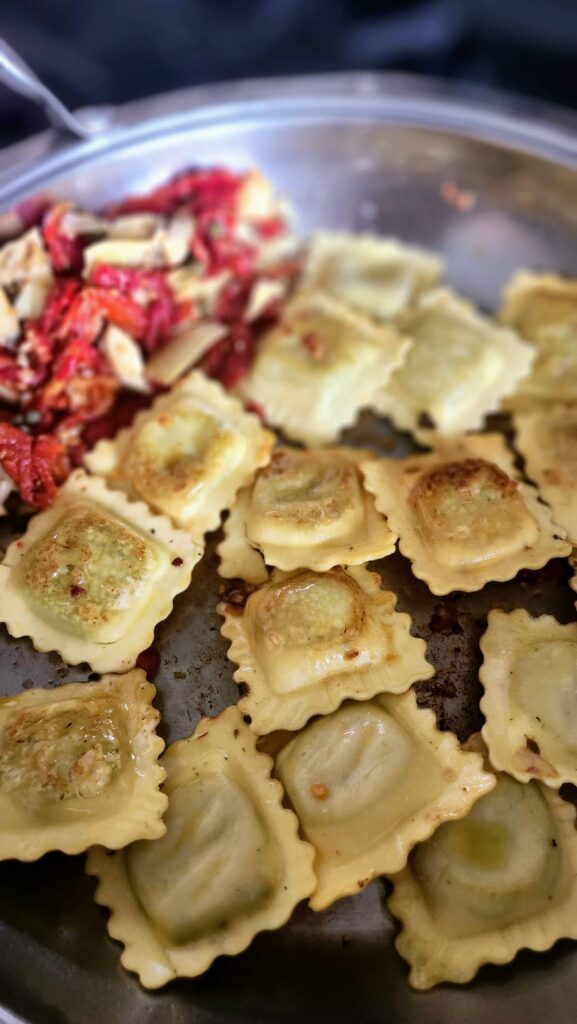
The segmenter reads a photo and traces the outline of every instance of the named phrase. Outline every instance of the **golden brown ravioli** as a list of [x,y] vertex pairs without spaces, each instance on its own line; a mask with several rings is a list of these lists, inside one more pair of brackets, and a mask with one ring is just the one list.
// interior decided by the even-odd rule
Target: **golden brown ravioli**
[[78,470],[69,477],[51,508],[31,518],[25,534],[11,544],[0,567],[0,617],[13,637],[29,636],[39,651],[56,650],[70,665],[86,661],[97,671],[121,671],[134,666],[138,654],[151,644],[155,626],[170,613],[174,597],[189,585],[192,569],[202,556],[202,547],[183,532],[175,529],[165,517],[153,515],[143,503],[130,503],[124,495],[108,490],[103,481]]
[[401,870],[413,845],[431,834],[440,822],[465,815],[473,803],[494,785],[494,776],[482,770],[482,758],[477,754],[463,754],[454,735],[437,731],[433,712],[417,708],[415,694],[411,691],[402,695],[383,695],[371,701],[347,702],[332,714],[315,720],[287,744],[276,759],[276,772],[300,821],[302,833],[316,849],[315,869],[319,881],[309,905],[319,911],[343,896],[355,894],[380,874]]
[[103,440],[86,456],[85,463],[90,470],[105,477],[110,485],[124,490],[130,497],[143,499],[155,510],[170,516],[177,526],[188,529],[197,539],[218,526],[222,512],[230,507],[239,489],[250,484],[256,471],[268,462],[275,435],[261,427],[258,417],[244,411],[239,401],[226,393],[220,385],[196,371],[187,376],[170,392],[159,397],[151,408],[139,414],[131,427],[120,432],[114,440]]
[[534,781],[524,785],[502,773],[493,791],[482,797],[462,820],[443,824],[431,838],[414,850],[405,869],[392,878],[394,889],[388,905],[403,927],[396,944],[401,955],[411,965],[410,982],[415,988],[426,989],[445,981],[460,983],[469,982],[484,963],[509,963],[521,949],[546,950],[561,937],[577,938],[577,837],[574,808],[550,789]]
[[338,564],[355,565],[391,554],[397,539],[375,507],[374,500],[363,488],[360,464],[368,454],[354,449],[341,447],[306,451],[280,447],[273,451],[270,464],[259,472],[252,487],[241,491],[224,528],[224,539],[217,549],[221,559],[220,574],[227,578],[239,577],[253,584],[267,581],[266,564],[288,571],[301,567],[323,572]]
[[354,423],[360,410],[371,405],[377,392],[384,387],[395,369],[401,365],[410,343],[391,327],[379,325],[322,292],[300,292],[285,308],[279,322],[260,342],[256,358],[248,375],[237,388],[242,399],[261,406],[269,423],[278,428],[289,438],[310,445],[329,443],[337,439],[343,428]]
[[234,955],[245,949],[259,931],[279,928],[288,920],[296,904],[311,893],[315,884],[312,847],[298,838],[296,816],[282,805],[282,787],[271,777],[272,759],[256,750],[256,738],[251,734],[235,706],[213,719],[202,719],[189,739],[173,744],[161,759],[167,775],[164,788],[169,800],[164,837],[154,842],[138,842],[112,856],[98,846],[89,853],[87,871],[100,879],[95,900],[111,909],[108,932],[125,946],[120,960],[127,969],[136,972],[145,988],[158,988],[176,977],[194,977],[206,971],[217,955]]
[[157,760],[165,745],[155,732],[160,716],[151,704],[156,691],[140,669],[121,675],[108,675],[94,683],[71,683],[51,690],[35,689],[14,697],[0,698],[0,859],[36,860],[52,849],[75,855],[96,843],[116,849],[138,839],[155,839],[165,832],[162,816],[169,801],[158,789],[165,775]]
[[570,545],[564,541],[565,531],[552,523],[549,511],[539,500],[536,488],[519,482],[511,454],[500,434],[486,434],[460,438],[428,454],[396,459],[372,460],[363,466],[366,487],[375,495],[376,507],[386,516],[391,527],[400,537],[400,550],[413,564],[413,571],[417,578],[425,580],[433,593],[441,595],[456,590],[475,591],[491,580],[510,580],[522,568],[540,568],[553,558],[570,554]]
[[396,595],[381,589],[380,577],[363,567],[335,568],[323,574],[306,569],[286,574],[276,570],[269,581],[249,596],[244,607],[223,603],[217,608],[225,618],[221,633],[232,643],[227,656],[238,665],[234,678],[244,689],[238,707],[250,717],[252,730],[260,735],[281,729],[292,730],[301,728],[313,715],[331,713],[345,698],[368,699],[381,692],[402,693],[414,682],[431,677],[435,670],[425,659],[426,643],[410,635],[411,617],[395,611]]

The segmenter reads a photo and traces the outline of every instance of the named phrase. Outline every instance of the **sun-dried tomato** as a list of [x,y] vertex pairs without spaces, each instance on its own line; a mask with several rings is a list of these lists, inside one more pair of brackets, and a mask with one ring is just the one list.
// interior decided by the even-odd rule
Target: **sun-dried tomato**
[[68,203],[59,203],[49,208],[42,221],[42,234],[51,259],[52,265],[55,271],[60,272],[79,271],[82,266],[82,259],[83,249],[81,240],[76,236],[68,234],[65,230],[63,224],[63,218],[72,205]]
[[15,212],[20,219],[24,230],[40,225],[46,213],[53,203],[47,196],[39,195],[35,195],[24,200],[15,207]]
[[24,501],[36,508],[44,508],[54,500],[57,492],[57,486],[65,480],[70,470],[66,449],[56,438],[46,435],[33,438],[27,433],[8,423],[0,423],[0,466],[13,481]]
[[137,339],[144,337],[147,327],[147,315],[140,305],[127,296],[110,289],[87,286],[76,295],[61,322],[56,328],[56,333],[59,338],[64,339],[74,336],[78,336],[92,342],[98,337],[106,321],[119,327]]
[[[120,300],[133,305],[140,311],[141,322],[123,327],[136,339],[141,342],[144,349],[149,353],[156,351],[169,337],[173,328],[182,318],[184,312],[180,304],[176,302],[166,276],[162,271],[119,268],[108,265],[98,265],[91,275],[90,283],[98,288],[101,293],[118,296]],[[191,304],[187,303],[186,313],[192,312]],[[112,322],[122,325],[109,314]]]
[[108,208],[107,215],[111,217],[133,213],[154,213],[166,216],[173,214],[179,207],[186,207],[196,217],[207,212],[213,215],[234,209],[239,190],[246,176],[235,174],[221,167],[211,169],[193,169],[180,173],[168,182],[144,194],[130,197]]

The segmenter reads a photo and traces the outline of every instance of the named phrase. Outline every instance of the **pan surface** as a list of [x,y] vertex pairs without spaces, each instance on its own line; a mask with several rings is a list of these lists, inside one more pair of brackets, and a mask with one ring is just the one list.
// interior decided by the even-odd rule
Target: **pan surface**
[[[58,145],[48,133],[0,155],[0,202],[7,207],[31,191],[46,190],[93,207],[131,191],[141,190],[186,165],[209,163],[260,167],[293,202],[302,234],[320,226],[379,231],[433,248],[447,257],[450,282],[486,308],[494,306],[507,275],[522,266],[577,273],[577,131],[572,132],[571,115],[555,114],[501,98],[464,97],[437,84],[392,76],[359,75],[199,89],[119,109],[107,137],[84,145]],[[577,1001],[577,947],[563,941],[545,955],[523,953],[507,968],[484,967],[475,982],[461,989],[446,986],[422,995],[409,990],[404,965],[393,949],[395,926],[384,905],[384,885],[379,882],[319,915],[299,907],[286,929],[258,937],[248,951],[234,959],[221,958],[202,979],[174,984],[158,994],[147,993],[119,965],[119,947],[106,936],[104,911],[93,903],[93,883],[84,876],[83,859],[51,854],[35,864],[2,863],[0,872],[0,1020],[45,1024],[202,1024],[350,1024],[540,1024],[546,1014],[553,1024],[574,1024]],[[455,729],[463,739],[479,725],[478,643],[489,607],[524,607],[535,614],[552,612],[562,623],[576,619],[566,563],[554,562],[538,573],[521,573],[512,583],[488,585],[478,594],[436,598],[411,575],[408,563],[396,554],[374,565],[414,620],[415,632],[426,639],[438,675],[418,688],[422,702],[434,708],[442,727]],[[218,627],[216,560],[211,546],[187,593],[177,599],[173,616],[156,631],[161,662],[156,681],[164,738],[169,742],[189,734],[200,716],[216,713],[237,697]],[[12,641],[0,633],[0,691],[4,694],[86,678],[88,673],[65,667],[57,655],[38,655],[27,640]],[[345,441],[397,456],[411,449],[409,440],[366,414]],[[462,211],[447,201],[447,182],[473,194],[469,210]],[[140,127],[141,117],[156,119]]]

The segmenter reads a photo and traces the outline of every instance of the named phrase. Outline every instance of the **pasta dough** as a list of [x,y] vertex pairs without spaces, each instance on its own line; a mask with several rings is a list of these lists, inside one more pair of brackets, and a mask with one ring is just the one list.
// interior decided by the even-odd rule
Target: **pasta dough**
[[453,436],[481,427],[486,414],[497,409],[505,396],[511,394],[530,371],[535,352],[510,329],[500,327],[478,313],[471,304],[447,290],[437,290],[422,296],[414,311],[402,319],[402,330],[413,342],[404,363],[378,395],[374,405],[378,412],[391,417],[397,427],[411,432],[421,443],[432,445],[440,438]]
[[577,546],[577,411],[571,408],[558,407],[526,414],[519,414],[514,417],[514,426],[516,434],[516,446],[525,460],[526,473],[537,485],[542,496],[551,507],[554,521],[566,530],[570,542]]
[[404,245],[393,239],[363,234],[350,234],[335,232],[319,232],[311,239],[304,271],[303,283],[314,289],[319,289],[371,316],[381,319],[390,319],[404,313],[419,294],[437,283],[443,268],[442,261],[435,255],[418,248]]
[[156,624],[170,613],[174,597],[189,585],[192,569],[202,555],[202,547],[191,540],[188,535],[173,528],[167,518],[152,515],[143,503],[130,503],[123,495],[109,491],[103,482],[78,470],[69,477],[51,508],[31,518],[25,535],[11,544],[0,567],[0,617],[13,637],[29,636],[39,651],[57,650],[70,665],[86,661],[97,671],[121,671],[134,666],[138,654],[151,644]]
[[255,360],[248,375],[237,388],[243,399],[261,406],[269,423],[281,429],[287,437],[312,446],[336,440],[343,428],[355,422],[360,410],[371,405],[378,390],[385,386],[394,370],[401,365],[409,346],[408,340],[400,336],[393,327],[375,325],[368,317],[352,311],[344,304],[321,292],[302,292],[285,307],[280,321],[260,342]]
[[221,559],[220,575],[229,578],[239,577],[251,583],[267,582],[265,563],[287,571],[302,567],[324,572],[337,564],[354,565],[392,554],[397,538],[375,507],[373,498],[364,490],[359,467],[367,455],[361,451],[343,447],[309,451],[277,447],[268,466],[258,474],[252,488],[242,491],[224,527],[224,540],[217,549]]
[[523,608],[507,614],[496,609],[489,613],[488,628],[481,641],[484,662],[479,676],[486,692],[480,705],[487,721],[481,732],[488,748],[491,761],[498,769],[505,770],[523,783],[535,778],[554,788],[568,782],[577,783],[577,622],[562,626],[550,615],[532,618]]
[[413,575],[425,580],[433,594],[443,595],[458,590],[469,592],[481,589],[490,580],[510,580],[522,568],[540,568],[553,558],[567,556],[572,548],[564,541],[565,532],[552,523],[548,509],[541,503],[534,488],[518,481],[512,457],[501,434],[483,434],[459,439],[428,454],[411,456],[404,459],[372,461],[363,465],[366,486],[375,496],[376,507],[387,516],[390,526],[400,537],[400,550],[413,564]]
[[282,806],[282,788],[270,777],[272,760],[256,750],[256,741],[244,723],[240,711],[233,706],[214,719],[202,719],[191,738],[171,745],[162,760],[168,776],[164,787],[169,799],[166,836],[156,842],[138,843],[112,856],[98,846],[89,853],[87,870],[100,878],[95,900],[111,909],[108,931],[125,946],[121,959],[125,968],[137,972],[144,987],[158,988],[177,976],[194,977],[205,971],[219,954],[235,955],[245,949],[259,931],[278,928],[287,921],[296,904],[314,890],[313,850],[298,837],[296,817]]
[[97,843],[116,849],[138,839],[155,839],[165,832],[162,816],[169,801],[158,789],[165,775],[157,760],[165,745],[155,732],[160,716],[151,704],[156,691],[140,669],[121,675],[109,675],[94,683],[71,683],[52,690],[34,689],[14,697],[0,698],[0,860],[14,858],[31,862],[53,849],[73,855]]
[[332,712],[345,698],[368,699],[381,692],[402,693],[415,681],[430,678],[435,670],[425,659],[426,642],[410,635],[410,616],[395,611],[396,595],[381,589],[380,577],[363,567],[337,568],[322,574],[302,569],[287,575],[275,570],[269,582],[249,596],[244,609],[224,602],[218,609],[225,619],[221,632],[232,643],[227,656],[238,665],[234,678],[244,689],[238,708],[250,716],[253,732],[264,734],[280,729],[299,730],[312,715]]
[[533,346],[535,359],[532,371],[528,378],[522,381],[513,394],[507,398],[506,407],[518,411],[535,411],[564,403],[571,405],[577,400],[577,280],[550,274],[521,271],[516,273],[505,288],[500,316],[502,322],[514,328]]
[[463,983],[471,979],[483,963],[508,963],[521,948],[545,950],[561,937],[577,938],[577,837],[574,808],[549,789],[533,781],[523,786],[506,775],[499,775],[495,789],[476,803],[466,818],[442,825],[432,837],[413,852],[406,868],[393,878],[394,891],[388,903],[393,914],[401,920],[403,928],[397,942],[398,951],[411,964],[410,982],[415,988],[425,989],[444,981]]
[[318,884],[309,905],[319,911],[342,897],[359,891],[380,874],[401,870],[413,845],[431,834],[440,822],[465,815],[473,802],[494,785],[494,776],[482,770],[482,760],[478,754],[463,754],[453,734],[438,732],[432,711],[418,709],[413,691],[400,696],[384,695],[370,702],[343,704],[337,712],[312,722],[279,753],[275,769],[299,818],[303,835],[315,846]]
[[152,407],[139,414],[131,427],[122,431],[112,440],[102,440],[84,460],[90,470],[105,477],[110,485],[124,490],[130,497],[143,499],[155,510],[170,516],[177,526],[188,529],[197,538],[219,526],[221,512],[230,507],[239,489],[250,484],[257,469],[269,461],[274,435],[261,427],[257,417],[244,411],[238,400],[227,394],[221,386],[195,371],[182,380],[172,391],[158,398]]

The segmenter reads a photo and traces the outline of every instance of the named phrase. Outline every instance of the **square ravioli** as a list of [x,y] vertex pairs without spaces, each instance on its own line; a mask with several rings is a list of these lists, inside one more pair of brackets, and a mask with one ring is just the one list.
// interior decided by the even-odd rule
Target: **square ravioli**
[[309,245],[304,271],[304,283],[309,287],[320,290],[377,319],[391,319],[406,311],[420,293],[436,284],[443,272],[443,263],[437,256],[422,249],[405,245],[392,238],[380,237],[368,234],[351,234],[336,232],[319,232],[313,236]]
[[167,776],[164,788],[169,800],[164,837],[154,842],[139,842],[113,855],[96,846],[88,855],[87,872],[98,877],[97,902],[110,908],[109,934],[125,946],[120,960],[127,969],[136,972],[145,988],[157,988],[177,977],[194,977],[206,971],[217,956],[238,954],[248,946],[259,931],[277,929],[287,922],[296,904],[314,891],[313,849],[298,837],[298,823],[293,813],[282,805],[283,792],[279,783],[271,777],[272,759],[256,750],[256,739],[248,730],[237,707],[230,707],[216,718],[201,720],[190,738],[172,745],[161,760]]
[[532,345],[536,357],[531,374],[518,387],[505,404],[506,408],[518,411],[533,411],[563,403],[571,405],[577,400],[577,280],[544,273],[521,271],[515,274],[504,290],[500,318],[503,323],[513,328]]
[[140,669],[121,675],[109,675],[94,683],[71,683],[52,690],[34,689],[14,697],[0,698],[0,860],[12,858],[31,862],[53,849],[76,855],[97,843],[116,849],[139,839],[159,838],[166,830],[161,818],[169,802],[159,789],[165,774],[157,762],[165,744],[155,731],[161,715],[151,705],[156,691]]
[[481,640],[481,650],[485,658],[479,676],[485,691],[480,707],[486,719],[482,732],[492,764],[525,783],[534,778],[556,789],[565,783],[577,784],[577,623],[562,625],[549,615],[534,618],[521,608],[510,613],[494,610],[489,613],[488,628]]
[[394,370],[401,365],[410,343],[389,326],[379,325],[322,292],[302,292],[285,307],[280,321],[261,339],[252,369],[237,389],[243,399],[261,406],[268,422],[281,430],[289,438],[311,446],[335,441],[343,429],[354,423],[361,409],[369,407],[378,391],[385,386]]
[[531,413],[515,415],[513,420],[516,437],[515,444],[525,461],[526,474],[537,484],[542,497],[551,507],[554,520],[567,531],[568,539],[573,545],[577,545],[577,409],[559,406]]
[[77,470],[69,478],[51,508],[31,518],[24,536],[10,544],[0,568],[0,619],[13,637],[29,636],[38,651],[57,651],[69,665],[87,661],[95,671],[122,671],[133,667],[139,654],[152,643],[155,626],[170,614],[174,597],[189,585],[193,567],[202,555],[202,547],[181,531],[174,528],[166,517],[153,515],[144,503],[131,502],[121,493],[109,491],[103,481]]
[[368,454],[356,449],[342,447],[307,451],[277,447],[267,467],[259,472],[252,487],[241,491],[224,527],[224,539],[217,549],[221,560],[219,574],[226,578],[238,577],[255,584],[266,582],[268,576],[264,563],[287,571],[303,567],[325,572],[336,565],[355,565],[387,556],[393,552],[397,537],[390,529],[385,519],[376,509],[373,497],[364,489],[360,467]]
[[333,714],[313,721],[284,747],[276,758],[276,772],[300,821],[302,834],[316,849],[315,869],[319,883],[309,902],[313,910],[322,910],[338,899],[358,892],[379,875],[401,870],[413,845],[431,835],[441,822],[465,815],[473,803],[494,785],[494,776],[483,769],[480,755],[462,752],[454,735],[438,731],[432,711],[417,708],[415,694],[411,691],[400,696],[385,695],[368,702],[347,702]]
[[402,332],[413,341],[405,361],[378,395],[374,405],[378,412],[390,417],[398,428],[409,431],[423,444],[433,444],[438,438],[456,435],[481,427],[486,414],[496,410],[505,396],[511,394],[530,371],[534,358],[532,347],[521,340],[513,330],[499,326],[476,311],[471,303],[458,297],[448,290],[440,289],[423,295],[417,304],[401,321]]
[[512,457],[501,434],[485,434],[461,438],[430,453],[399,459],[373,460],[363,465],[366,486],[375,496],[376,507],[387,517],[392,530],[400,535],[399,550],[411,561],[414,575],[425,581],[434,595],[444,595],[457,590],[468,592],[479,590],[488,582],[510,580],[522,569],[539,569],[553,558],[568,556],[572,547],[564,541],[565,531],[552,523],[548,508],[540,501],[536,488],[518,481]]
[[465,818],[442,825],[429,840],[414,850],[405,869],[391,879],[394,888],[388,904],[392,913],[401,921],[402,929],[396,943],[400,955],[411,964],[410,982],[416,989],[427,989],[442,982],[464,983],[471,980],[484,963],[504,964],[510,962],[522,947],[543,952],[562,937],[577,938],[577,837],[574,808],[551,790],[534,781],[524,785],[504,774],[498,776],[496,787],[476,803]]
[[183,379],[172,391],[157,398],[152,407],[140,413],[130,428],[123,430],[112,440],[103,440],[86,456],[85,463],[91,471],[106,478],[109,485],[124,491],[131,497],[144,500],[155,510],[169,516],[177,526],[188,529],[197,538],[218,527],[222,511],[230,508],[239,489],[250,484],[257,469],[269,461],[275,435],[261,427],[258,417],[244,411],[240,402],[226,393],[220,385],[195,371]]
[[274,730],[298,730],[314,715],[332,713],[345,698],[368,699],[381,692],[402,693],[414,682],[432,677],[435,669],[425,659],[426,643],[410,635],[411,617],[396,611],[396,594],[382,590],[380,576],[362,567],[336,568],[323,574],[301,569],[288,575],[275,569],[270,580],[248,597],[244,606],[223,602],[217,609],[226,618],[220,633],[231,642],[227,657],[238,666],[233,678],[244,690],[238,706],[251,720],[251,729],[260,736]]

